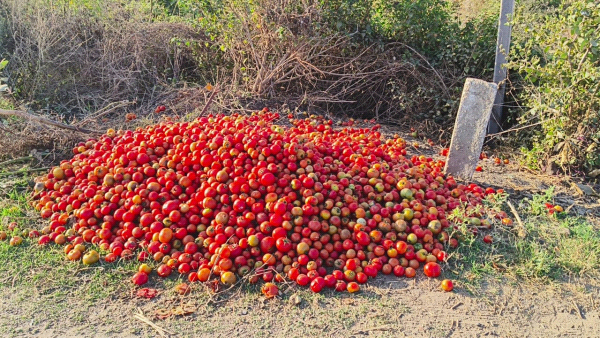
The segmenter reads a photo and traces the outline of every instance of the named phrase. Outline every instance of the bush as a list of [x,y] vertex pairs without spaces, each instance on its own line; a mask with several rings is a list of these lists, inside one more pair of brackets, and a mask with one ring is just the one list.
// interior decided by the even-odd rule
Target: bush
[[176,13],[197,26],[211,38],[210,46],[238,90],[250,96],[287,102],[291,106],[337,114],[344,113],[355,117],[376,118],[380,121],[395,122],[402,118],[414,120],[432,119],[451,126],[465,76],[491,77],[495,35],[495,19],[490,16],[461,24],[454,18],[453,9],[443,1],[428,0],[408,1],[371,0],[367,1],[339,0],[302,1],[296,0],[281,1],[263,0],[250,2],[238,0],[226,1],[166,1],[162,1],[165,13]]
[[600,4],[590,0],[565,1],[555,9],[551,7],[540,13],[525,12],[515,18],[516,29],[522,30],[523,34],[517,34],[509,67],[520,75],[518,87],[518,99],[525,108],[520,114],[520,122],[525,123],[539,122],[539,127],[525,135],[529,142],[523,150],[527,164],[538,169],[553,163],[563,167],[565,171],[570,168],[587,171],[600,165],[600,51],[598,45],[600,41]]
[[201,35],[186,25],[174,23],[152,22],[149,10],[136,1],[110,1],[105,4],[89,0],[50,3],[32,0],[0,0],[0,12],[3,18],[1,52],[11,60],[6,69],[10,84],[17,99],[32,103],[32,108],[47,108],[60,111],[68,115],[97,110],[111,102],[128,99],[150,100],[160,87],[166,87],[170,84],[195,73],[197,69],[185,47],[172,43],[172,38],[200,39]]

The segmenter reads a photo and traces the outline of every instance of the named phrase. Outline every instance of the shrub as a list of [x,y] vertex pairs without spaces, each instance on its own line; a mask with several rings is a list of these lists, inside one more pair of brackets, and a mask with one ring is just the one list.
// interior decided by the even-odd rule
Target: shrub
[[523,150],[527,164],[537,169],[555,163],[564,169],[589,170],[600,165],[600,49],[597,45],[600,41],[600,4],[590,0],[563,1],[556,9],[551,7],[540,13],[530,12],[522,13],[515,18],[516,29],[522,30],[523,34],[517,34],[509,67],[521,77],[518,90],[518,99],[525,108],[520,114],[520,122],[525,123],[539,122],[538,128],[527,133],[525,139],[531,140]]
[[381,121],[397,123],[400,118],[419,119],[429,118],[451,126],[465,76],[490,77],[493,57],[495,34],[495,18],[488,16],[461,24],[454,18],[453,9],[443,1],[428,0],[408,1],[371,0],[367,1],[341,0],[302,1],[296,0],[279,1],[263,0],[249,2],[240,0],[224,1],[162,1],[166,13],[176,13],[196,25],[211,38],[210,45],[219,62],[240,91],[256,97],[288,102],[292,106],[335,113],[345,113],[355,117],[376,118]]
[[34,108],[49,108],[69,114],[96,110],[111,102],[127,99],[149,100],[158,89],[195,73],[197,69],[185,47],[172,43],[172,38],[200,39],[201,35],[186,25],[174,23],[152,22],[149,11],[136,1],[110,1],[105,3],[88,0],[50,3],[32,0],[0,0],[0,12],[3,18],[1,52],[9,57],[10,62],[5,70],[17,99],[32,103]]

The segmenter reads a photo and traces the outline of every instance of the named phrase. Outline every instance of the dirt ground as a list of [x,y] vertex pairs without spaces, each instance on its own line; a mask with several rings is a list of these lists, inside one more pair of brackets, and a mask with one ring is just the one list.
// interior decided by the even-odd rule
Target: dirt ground
[[[456,292],[448,293],[438,290],[438,281],[421,279],[409,281],[389,278],[369,286],[359,295],[325,293],[317,296],[293,287],[281,298],[266,300],[254,292],[228,293],[223,300],[209,300],[204,292],[198,291],[186,296],[177,296],[168,290],[151,301],[129,296],[119,296],[93,303],[87,303],[76,297],[36,291],[25,295],[18,286],[2,289],[0,305],[0,331],[4,337],[156,337],[161,335],[149,325],[133,317],[139,310],[156,325],[172,333],[164,336],[175,337],[428,337],[600,337],[600,288],[583,281],[555,285],[525,286],[507,282],[489,281],[473,294],[459,284]],[[155,318],[156,309],[167,309],[182,305],[193,314],[185,316],[175,316],[162,320]]]

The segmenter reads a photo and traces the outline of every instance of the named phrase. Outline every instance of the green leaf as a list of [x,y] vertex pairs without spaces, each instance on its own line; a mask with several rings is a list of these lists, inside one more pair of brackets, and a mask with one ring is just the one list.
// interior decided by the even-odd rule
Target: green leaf
[[5,59],[4,58],[1,62],[0,60],[0,70],[3,70],[7,65],[9,61]]

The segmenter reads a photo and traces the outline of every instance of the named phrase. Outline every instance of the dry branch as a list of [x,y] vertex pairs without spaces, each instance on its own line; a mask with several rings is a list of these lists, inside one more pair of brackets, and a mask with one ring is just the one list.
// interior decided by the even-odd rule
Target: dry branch
[[42,168],[36,168],[11,172],[4,172],[0,173],[0,177],[9,176],[19,174],[26,174],[43,171],[46,171],[52,168],[48,167],[44,167]]
[[42,117],[30,114],[24,111],[16,110],[8,110],[0,109],[0,116],[7,116],[5,117],[15,116],[23,118],[23,119],[35,121],[44,125],[50,125],[55,127],[88,134],[101,134],[101,132],[86,129],[68,125],[58,122]]
[[128,106],[136,103],[136,101],[132,101],[124,100],[126,101],[118,102],[113,102],[96,112],[94,115],[88,116],[83,120],[76,124],[79,126],[83,125],[106,115],[119,108],[126,107]]
[[29,160],[33,160],[35,158],[32,156],[23,156],[25,157],[14,158],[16,159],[11,159],[6,161],[0,162],[0,168],[8,165],[20,162]]
[[204,115],[208,109],[212,102],[219,89],[217,88],[219,87],[214,87],[216,88],[213,88],[212,92],[200,114],[200,116],[204,116]]
[[525,227],[516,209],[511,202],[507,200],[506,202],[507,204],[511,210],[517,221],[519,226],[518,233],[519,237],[525,237],[526,235],[525,231]]
[[161,327],[154,323],[149,319],[145,316],[140,308],[137,308],[138,312],[133,315],[133,317],[148,325],[158,332],[157,333],[162,337],[166,337],[168,335],[173,335],[173,333]]

